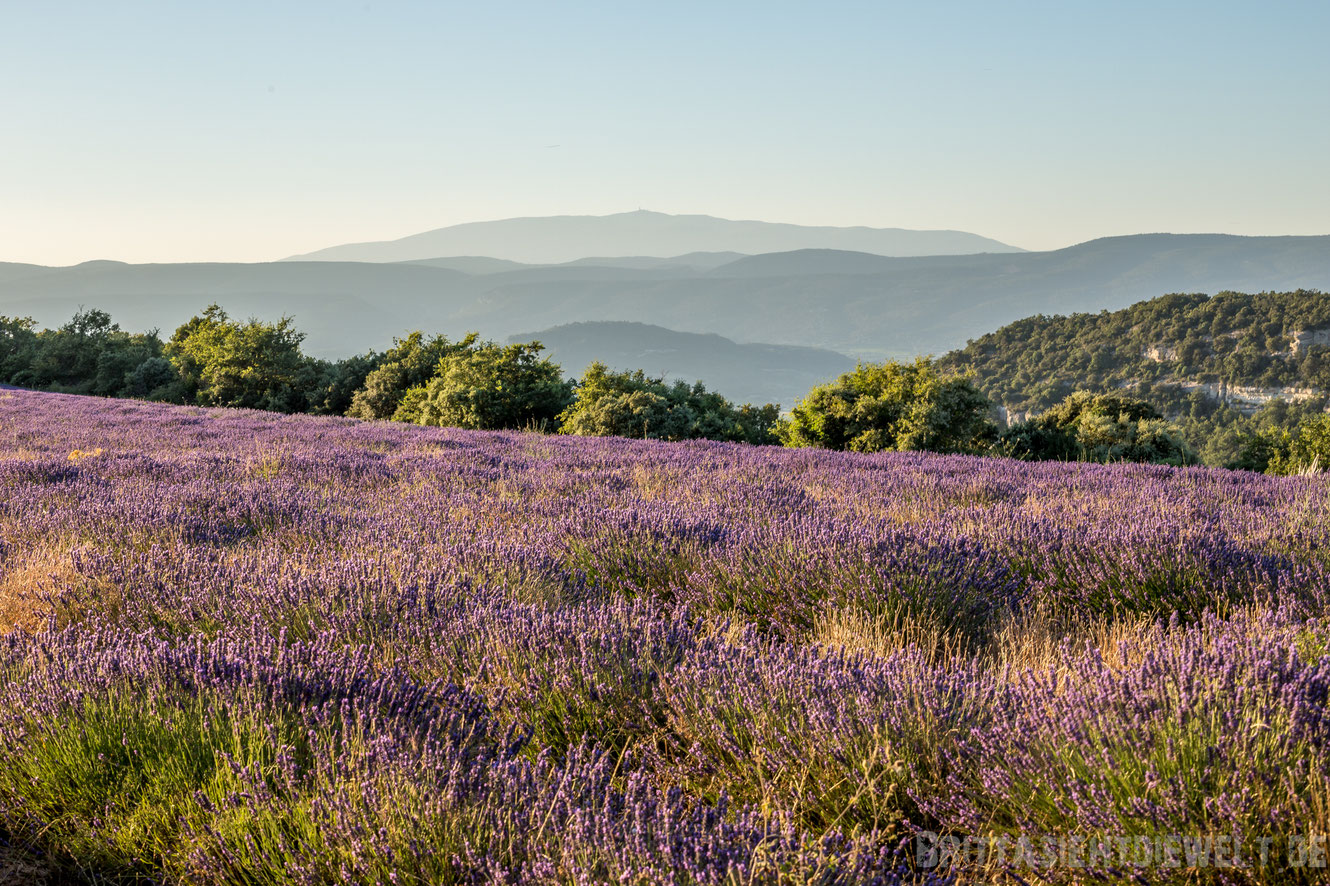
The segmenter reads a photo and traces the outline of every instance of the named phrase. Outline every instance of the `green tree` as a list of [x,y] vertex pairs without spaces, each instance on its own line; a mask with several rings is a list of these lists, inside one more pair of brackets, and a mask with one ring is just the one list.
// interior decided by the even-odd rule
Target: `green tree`
[[426,385],[420,385],[408,389],[402,396],[396,409],[391,416],[391,420],[399,422],[414,423],[420,423],[423,407],[428,395],[428,391]]
[[12,338],[11,349],[21,349],[24,358],[11,365],[22,367],[8,374],[12,381],[27,387],[101,396],[124,396],[128,391],[131,376],[141,364],[162,357],[163,345],[155,330],[140,335],[122,331],[106,312],[94,309],[79,309],[69,321],[56,329],[32,333],[30,321],[17,321],[18,325],[5,330]]
[[921,357],[912,363],[861,364],[832,383],[815,387],[793,410],[781,433],[786,446],[814,446],[831,449],[870,452],[888,450],[922,450],[957,453],[985,452],[996,435],[988,401],[967,376],[942,376],[933,361]]
[[1041,415],[1004,431],[995,449],[996,453],[1026,460],[1072,460],[1102,462],[1126,461],[1175,464],[1194,464],[1197,458],[1178,433],[1163,421],[1161,413],[1151,404],[1139,399],[1107,394],[1096,395],[1082,391],[1074,393]]
[[35,322],[31,317],[15,318],[0,315],[0,378],[7,382],[14,382],[16,377],[29,371],[36,354],[38,343],[37,334],[34,330]]
[[355,395],[364,385],[367,377],[379,365],[379,356],[372,353],[357,355],[337,361],[311,361],[309,367],[311,378],[306,394],[306,407],[311,414],[330,415],[344,415],[351,409]]
[[587,436],[617,436],[669,440],[708,439],[765,444],[776,442],[775,429],[779,416],[779,407],[773,403],[758,407],[747,404],[737,408],[721,395],[707,391],[703,384],[667,383],[663,377],[649,377],[641,370],[614,372],[601,362],[594,362],[586,371],[576,388],[576,399],[560,417],[563,433]]
[[45,330],[38,335],[38,347],[30,366],[30,375],[23,380],[27,386],[58,390],[74,393],[92,393],[99,361],[113,336],[120,332],[119,326],[112,321],[108,313],[94,309],[79,309],[70,320],[56,330]]
[[155,330],[145,334],[128,334],[117,331],[103,341],[96,362],[90,393],[101,396],[128,396],[131,379],[142,365],[162,360],[164,346]]
[[1281,431],[1267,435],[1269,454],[1267,469],[1269,473],[1285,475],[1319,473],[1330,469],[1330,414],[1320,414],[1303,419],[1293,432]]
[[163,356],[154,356],[136,365],[125,377],[125,385],[119,395],[134,398],[170,402],[183,403],[185,394],[182,380],[171,361]]
[[302,355],[299,347],[305,336],[294,328],[292,318],[284,317],[276,323],[267,323],[254,319],[243,322],[232,321],[224,310],[214,304],[178,328],[164,349],[181,376],[188,399],[203,405],[254,408],[283,412],[304,412],[307,391],[317,373],[314,362]]
[[559,365],[539,356],[544,347],[538,342],[501,346],[488,342],[482,345],[452,351],[440,359],[436,375],[426,386],[416,419],[420,424],[478,429],[556,428],[558,415],[573,401],[572,384],[563,379]]
[[[470,333],[462,340],[455,343],[440,335],[425,339],[423,333],[417,330],[410,333],[406,338],[395,340],[394,346],[382,355],[373,358],[374,364],[366,374],[352,398],[346,414],[356,418],[369,419],[384,419],[395,418],[407,390],[425,386],[436,374],[440,361],[447,355],[469,349],[474,346],[478,338],[477,333]],[[419,410],[408,409],[406,414],[413,414]]]

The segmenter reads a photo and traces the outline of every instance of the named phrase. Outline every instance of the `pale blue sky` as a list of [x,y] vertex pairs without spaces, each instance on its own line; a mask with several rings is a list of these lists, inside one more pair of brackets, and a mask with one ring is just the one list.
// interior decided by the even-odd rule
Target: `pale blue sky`
[[1330,234],[1330,2],[1156,2],[485,3],[27,2],[0,0],[0,260],[66,264],[99,257],[134,261],[267,260],[343,242],[392,238],[454,223],[525,215],[598,214],[638,209],[801,223],[963,229],[1032,249],[1056,248],[1099,236],[1141,231]]

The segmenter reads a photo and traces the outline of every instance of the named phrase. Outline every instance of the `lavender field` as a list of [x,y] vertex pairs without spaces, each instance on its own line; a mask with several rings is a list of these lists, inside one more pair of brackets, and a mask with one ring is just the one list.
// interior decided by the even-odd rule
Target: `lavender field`
[[[0,397],[0,831],[0,862],[33,882],[818,884],[996,880],[1006,872],[1027,882],[1320,882],[1316,841],[1330,831],[1330,625],[1330,486],[1320,479],[1128,465],[1042,464],[917,454],[854,455],[805,450],[477,432],[5,391]],[[1189,839],[1182,861],[1093,851],[1101,844],[1159,845]],[[992,853],[993,840],[1072,846],[1056,859]]]

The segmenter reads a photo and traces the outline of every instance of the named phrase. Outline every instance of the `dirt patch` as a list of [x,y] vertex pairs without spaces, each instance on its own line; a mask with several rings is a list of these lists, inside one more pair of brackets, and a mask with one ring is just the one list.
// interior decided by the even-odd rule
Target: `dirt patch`
[[54,867],[34,857],[17,847],[8,845],[0,838],[0,886],[58,886],[72,882]]

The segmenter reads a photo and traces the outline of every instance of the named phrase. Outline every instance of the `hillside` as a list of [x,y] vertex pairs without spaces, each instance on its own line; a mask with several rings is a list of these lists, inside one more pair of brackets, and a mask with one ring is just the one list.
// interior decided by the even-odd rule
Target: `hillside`
[[1073,391],[1126,392],[1155,404],[1208,465],[1243,466],[1242,451],[1254,433],[1290,431],[1307,415],[1324,410],[1330,397],[1330,293],[1300,290],[1254,294],[1223,292],[1215,296],[1175,294],[1152,299],[1120,311],[1026,318],[983,336],[941,358],[946,369],[973,373],[979,387],[1001,408],[1010,423],[1045,410]]
[[33,316],[41,325],[60,325],[81,305],[107,310],[128,329],[173,329],[211,301],[218,301],[234,315],[273,320],[290,313],[308,334],[307,351],[332,358],[388,345],[393,336],[413,327],[456,335],[472,329],[491,339],[582,321],[626,321],[697,333],[715,333],[736,341],[819,347],[870,360],[945,352],[1025,316],[1119,309],[1166,292],[1330,290],[1330,237],[1240,237],[1200,235],[1143,235],[1100,240],[1046,253],[889,258],[857,252],[811,250],[742,257],[710,269],[685,261],[649,267],[609,267],[593,264],[511,267],[478,258],[456,266],[319,262],[147,265],[100,262],[65,268],[0,265],[0,314]]
[[[1250,835],[1276,834],[1324,798],[1323,781],[1288,774],[1330,772],[1324,703],[1330,680],[1324,653],[1330,510],[1312,507],[1302,479],[1134,465],[1041,464],[918,453],[853,453],[436,428],[16,391],[0,395],[0,423],[18,444],[0,449],[6,518],[0,528],[0,850],[19,851],[0,883],[377,883],[892,884],[935,885],[954,881],[897,875],[917,858],[894,823],[927,809],[931,829],[961,839],[989,822],[1021,822],[1036,795],[1049,798],[1038,825],[1047,833],[1081,835],[1086,805],[1125,834],[1185,833],[1212,814],[1209,796],[1241,797]],[[1234,868],[1233,884],[1315,883],[1280,869]],[[1094,881],[1122,882],[1103,860]],[[1145,761],[1105,773],[1101,761]]]
[[604,216],[565,216],[509,219],[455,225],[388,241],[340,245],[293,257],[287,260],[386,262],[410,261],[448,256],[488,256],[527,263],[562,263],[590,256],[673,256],[687,253],[725,251],[752,254],[811,248],[830,248],[903,256],[1021,251],[998,241],[959,231],[917,231],[893,228],[821,227],[723,219],[702,215],[672,215],[641,210]]
[[1249,409],[1274,395],[1293,396],[1330,391],[1330,293],[1301,290],[1293,292],[1250,294],[1224,292],[1215,296],[1174,294],[1152,299],[1120,311],[1026,318],[977,339],[941,360],[948,368],[974,372],[985,393],[1010,410],[1044,410],[1073,390],[1110,390],[1131,387],[1149,392],[1174,386],[1199,391]]
[[739,344],[722,336],[680,332],[646,324],[619,322],[583,322],[508,337],[510,342],[540,341],[566,374],[580,377],[588,364],[598,360],[617,370],[645,369],[646,373],[691,383],[700,380],[735,403],[779,403],[787,410],[811,388],[853,368],[855,361],[845,355],[823,349],[761,344]]

